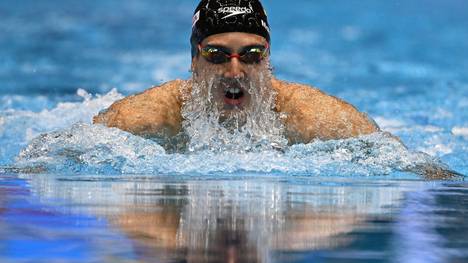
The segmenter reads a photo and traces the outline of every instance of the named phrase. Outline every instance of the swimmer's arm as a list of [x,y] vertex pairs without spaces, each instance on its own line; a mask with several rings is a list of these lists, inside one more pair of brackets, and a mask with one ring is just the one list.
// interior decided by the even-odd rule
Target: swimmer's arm
[[[286,113],[287,116],[285,122],[288,138],[291,143],[308,143],[316,139],[326,140],[343,139],[369,134],[381,131],[377,124],[367,115],[358,111],[355,107],[337,98],[327,95],[320,91],[311,87],[295,84],[291,84],[276,80],[272,83],[277,88],[278,96],[277,107],[280,112]],[[441,163],[424,163],[401,168],[401,170],[419,175],[429,180],[440,179],[456,179],[463,178],[463,175],[451,170]],[[403,147],[407,148],[400,138],[389,133],[386,133],[400,143]]]
[[444,166],[440,164],[419,164],[421,165],[416,165],[405,170],[407,172],[415,173],[415,174],[419,175],[428,180],[463,180],[465,176]]
[[289,139],[291,143],[307,143],[317,139],[325,140],[340,139],[344,139],[369,134],[380,131],[379,127],[367,114],[359,112],[354,106],[339,99],[328,95],[314,88],[308,86],[277,81],[276,87],[278,87],[278,110],[286,115],[284,121]]
[[[432,162],[430,163],[420,163],[411,165],[407,167],[404,167],[400,170],[404,172],[409,172],[421,176],[425,179],[430,180],[434,180],[457,179],[464,179],[464,175],[457,172],[449,169],[446,165],[440,162]],[[389,136],[400,143],[407,151],[408,149],[406,146],[401,140],[400,138],[390,133],[384,132]]]
[[184,82],[180,80],[176,80],[171,82],[164,84],[159,87],[152,88],[142,93],[128,97],[116,102],[107,109],[94,117],[93,122],[96,124],[100,124],[121,129],[136,135],[147,137],[170,135],[174,135],[178,133],[180,129],[182,119],[180,111],[182,102],[179,88]]

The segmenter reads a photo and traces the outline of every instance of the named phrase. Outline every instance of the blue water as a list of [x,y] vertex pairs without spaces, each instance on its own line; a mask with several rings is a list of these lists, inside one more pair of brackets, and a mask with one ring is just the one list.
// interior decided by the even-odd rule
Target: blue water
[[229,258],[244,262],[468,262],[468,226],[466,222],[468,186],[464,181],[428,182],[413,174],[400,172],[398,168],[417,162],[441,162],[459,173],[468,174],[468,51],[468,3],[463,0],[357,1],[265,1],[272,29],[272,61],[275,75],[282,79],[313,85],[354,105],[371,116],[384,130],[400,137],[409,151],[381,133],[356,139],[292,146],[284,152],[268,151],[242,153],[229,151],[176,154],[167,152],[157,143],[114,129],[91,125],[91,117],[118,99],[172,79],[189,77],[190,55],[189,39],[192,12],[197,1],[117,1],[113,0],[91,1],[22,1],[2,0],[0,7],[0,262],[219,262]]

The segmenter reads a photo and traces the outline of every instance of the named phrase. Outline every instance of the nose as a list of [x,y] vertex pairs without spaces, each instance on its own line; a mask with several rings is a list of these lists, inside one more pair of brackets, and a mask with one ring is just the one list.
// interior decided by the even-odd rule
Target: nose
[[237,57],[233,57],[227,64],[226,62],[226,67],[227,67],[225,72],[224,75],[225,78],[241,78],[245,77],[245,74],[244,67]]

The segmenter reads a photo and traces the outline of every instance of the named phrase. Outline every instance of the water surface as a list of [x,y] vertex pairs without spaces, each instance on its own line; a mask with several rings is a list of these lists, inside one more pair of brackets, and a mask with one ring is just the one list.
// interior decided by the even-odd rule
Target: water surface
[[189,39],[193,1],[146,0],[130,1],[24,1],[2,0],[0,4],[0,178],[0,262],[326,262],[468,262],[467,225],[467,184],[462,181],[426,181],[414,174],[400,172],[401,168],[415,163],[440,162],[463,174],[468,174],[468,90],[467,67],[468,33],[467,2],[462,0],[358,1],[323,1],[265,2],[272,29],[272,60],[275,75],[280,78],[316,86],[330,94],[344,99],[370,115],[383,129],[400,137],[408,149],[381,133],[354,139],[296,145],[283,150],[237,151],[200,151],[188,154],[166,152],[158,143],[114,129],[91,125],[91,117],[118,99],[172,79],[189,77],[190,57]]

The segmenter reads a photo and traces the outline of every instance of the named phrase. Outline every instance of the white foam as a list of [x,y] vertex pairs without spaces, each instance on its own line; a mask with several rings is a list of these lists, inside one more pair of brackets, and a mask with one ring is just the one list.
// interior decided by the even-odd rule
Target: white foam
[[26,111],[15,111],[11,116],[15,119],[22,118],[30,124],[29,128],[33,129],[35,134],[68,127],[77,122],[91,123],[93,118],[99,111],[108,107],[117,100],[124,97],[114,89],[105,95],[97,95],[94,97],[82,89],[78,89],[77,94],[84,99],[82,102],[67,102],[59,103],[53,110],[44,110],[38,113]]
[[420,126],[422,125],[413,125],[409,126],[404,122],[400,120],[394,119],[390,119],[378,116],[378,117],[373,118],[382,130],[394,133],[397,132],[404,131],[421,130],[425,132],[432,133],[438,133],[443,131],[444,129],[440,127],[432,125]]
[[79,123],[69,128],[62,131],[44,134],[34,139],[26,148],[21,151],[17,160],[17,165],[28,167],[34,166],[47,167],[57,170],[68,164],[70,165],[66,169],[76,170],[93,171],[93,169],[100,171],[107,169],[117,169],[117,172],[136,171],[128,167],[137,165],[148,167],[147,163],[157,159],[157,157],[164,154],[164,149],[155,142],[138,137],[114,128],[109,128],[99,125],[95,125]]
[[424,142],[424,147],[419,147],[418,150],[425,153],[430,155],[431,156],[440,156],[452,153],[453,151],[454,145],[453,145],[438,134],[433,134],[431,137]]
[[453,135],[463,137],[468,137],[468,127],[456,127],[452,128],[452,131],[451,131]]
[[[256,149],[221,148],[215,151],[201,147],[188,154],[168,154],[155,141],[149,140],[115,129],[90,124],[93,116],[122,96],[114,90],[103,96],[92,96],[83,90],[79,90],[79,95],[84,98],[82,102],[72,103],[61,103],[51,110],[44,110],[38,113],[14,111],[10,114],[2,117],[3,127],[7,127],[6,138],[12,138],[5,147],[16,155],[22,145],[29,144],[21,153],[15,166],[20,167],[41,167],[51,172],[64,173],[68,172],[79,173],[97,172],[107,174],[119,173],[134,174],[206,174],[250,172],[261,173],[270,173],[275,172],[294,175],[334,175],[338,172],[342,175],[377,175],[388,174],[394,169],[402,169],[418,163],[434,162],[431,157],[421,153],[410,152],[401,143],[384,133],[378,133],[353,139],[330,141],[317,141],[304,145],[287,146],[279,152],[272,146]],[[382,118],[377,120],[386,128],[404,126],[402,122]],[[434,141],[431,145],[443,144]],[[440,151],[448,152],[448,150],[438,149]]]
[[432,133],[438,133],[443,131],[444,130],[443,128],[431,125],[427,125],[429,126],[423,126],[422,129],[427,132]]
[[332,141],[317,141],[304,145],[294,145],[282,152],[270,150],[239,152],[238,149],[221,151],[204,150],[186,154],[168,154],[155,142],[118,130],[96,125],[78,124],[62,131],[46,134],[35,139],[21,153],[15,166],[22,168],[41,167],[53,172],[64,173],[71,172],[116,174],[188,174],[193,175],[220,174],[227,174],[243,172],[266,173],[277,173],[293,175],[336,175],[337,171],[342,175],[377,175],[388,174],[394,169],[404,169],[416,164],[431,162],[435,161],[425,154],[410,152],[400,143],[384,133],[379,133],[352,139]]
[[230,86],[236,86],[243,89],[250,97],[250,103],[244,109],[228,112],[224,111],[224,106],[218,102],[216,95],[218,91],[218,84],[228,80],[213,76],[212,69],[197,71],[194,76],[191,91],[182,109],[183,122],[182,126],[188,137],[190,142],[189,148],[191,152],[206,149],[214,151],[237,150],[244,152],[248,149],[282,148],[286,147],[288,142],[284,135],[284,127],[279,115],[273,111],[276,96],[271,86],[271,73],[267,62],[258,70],[257,76],[246,81],[239,79],[231,80]]
[[431,146],[419,149],[421,151],[432,156],[439,156],[449,154],[453,152],[453,151],[452,147],[442,144],[431,144]]
[[390,119],[382,117],[376,116],[378,117],[373,118],[377,124],[378,124],[381,129],[390,132],[395,132],[401,130],[405,127],[405,123],[402,121],[395,119]]
[[93,96],[80,88],[76,93],[84,99],[80,102],[68,102],[60,103],[54,108],[50,110],[45,109],[39,112],[14,110],[7,110],[2,112],[0,117],[2,121],[2,125],[0,125],[0,137],[2,141],[2,150],[0,153],[0,160],[7,161],[17,155],[21,148],[27,145],[28,142],[43,133],[50,132],[66,128],[78,122],[87,123],[91,123],[92,119],[99,111],[108,107],[116,100],[123,98],[115,89],[104,95],[99,95]]

